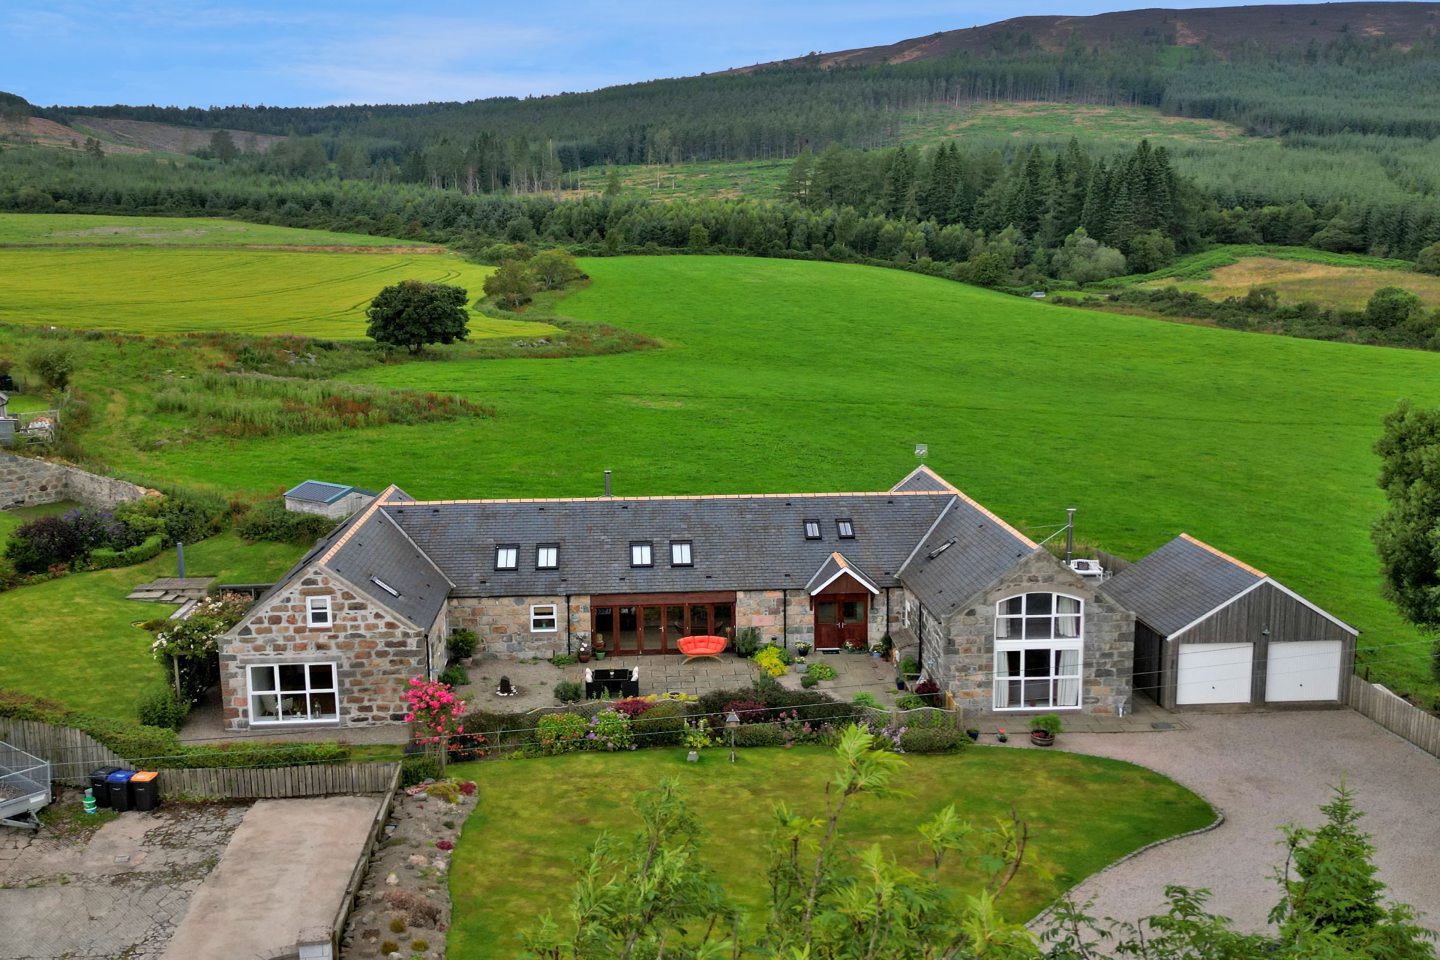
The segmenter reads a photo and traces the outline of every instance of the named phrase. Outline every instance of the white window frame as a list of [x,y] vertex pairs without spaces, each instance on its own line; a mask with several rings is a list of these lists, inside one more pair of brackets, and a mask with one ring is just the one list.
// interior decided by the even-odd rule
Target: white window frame
[[822,540],[822,528],[818,519],[804,519],[803,526],[804,535],[806,540]]
[[[333,625],[334,621],[331,599],[328,595],[306,597],[306,627],[328,627]],[[317,614],[323,615],[317,620]]]
[[653,541],[636,541],[630,543],[631,555],[631,568],[647,568],[653,566]]
[[[1084,601],[1071,595],[1034,591],[1003,598],[995,604],[995,637],[992,682],[992,708],[997,712],[1034,711],[1079,711],[1083,705],[1084,659]],[[1027,650],[1047,652],[1050,666],[1046,676],[1021,676],[1021,703],[1010,704],[1011,681],[1008,668],[1009,653],[1019,653],[1022,669]],[[1049,698],[1032,706],[1025,702],[1024,692],[1032,685],[1044,683]],[[1048,609],[1031,609],[1031,597],[1048,597]],[[1021,600],[1019,612],[1007,612],[1007,605],[1017,598]],[[1062,705],[1059,701],[1069,699],[1075,702]]]
[[[558,632],[558,604],[535,604],[530,606],[530,631],[536,633],[553,633]],[[547,627],[538,625],[548,620],[551,625]]]
[[839,539],[855,539],[853,520],[846,518],[836,519],[837,535]]
[[[547,570],[558,569],[559,544],[539,544],[536,548],[536,570]],[[550,562],[546,564],[547,553]]]
[[495,568],[498,571],[518,570],[518,545],[512,544],[498,544],[496,547]]
[[690,567],[694,565],[693,558],[693,542],[688,540],[671,541],[671,565],[677,567]]
[[[251,726],[274,726],[321,723],[338,723],[340,702],[338,683],[338,665],[334,662],[322,662],[288,661],[273,663],[247,665],[246,670],[247,701]],[[280,669],[287,666],[298,666],[304,669],[306,686],[303,691],[280,691]],[[261,696],[275,696],[280,717],[276,719],[259,719],[255,707],[256,699]],[[311,696],[327,693],[333,695],[336,710],[335,714],[316,716],[313,712]],[[329,667],[332,687],[311,687],[311,669],[316,667]],[[259,670],[271,671],[272,688],[268,691],[257,692],[255,688],[254,675]],[[285,702],[297,698],[303,698],[305,708],[303,716],[286,717]]]

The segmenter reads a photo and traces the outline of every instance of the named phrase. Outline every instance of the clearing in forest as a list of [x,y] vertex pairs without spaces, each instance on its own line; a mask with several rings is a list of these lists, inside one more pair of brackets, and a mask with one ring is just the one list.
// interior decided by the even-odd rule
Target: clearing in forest
[[1282,302],[1292,303],[1312,301],[1321,305],[1361,310],[1372,294],[1381,287],[1399,287],[1418,295],[1429,308],[1440,308],[1440,277],[1412,272],[1258,256],[1244,258],[1232,264],[1215,268],[1205,277],[1156,279],[1140,286],[1152,288],[1172,286],[1217,300],[1244,296],[1252,288],[1264,286],[1276,290]]

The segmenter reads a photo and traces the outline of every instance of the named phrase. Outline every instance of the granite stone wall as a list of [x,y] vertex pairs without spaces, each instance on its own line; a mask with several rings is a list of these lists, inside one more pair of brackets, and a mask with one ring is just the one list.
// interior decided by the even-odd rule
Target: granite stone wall
[[145,496],[149,491],[132,483],[87,472],[76,467],[0,452],[0,509],[40,505],[66,500],[73,500],[92,507],[112,509],[119,504]]
[[[569,597],[569,631],[567,636],[566,610],[567,598],[563,595],[486,598],[451,598],[448,603],[449,626],[453,629],[468,629],[475,632],[479,640],[478,650],[492,655],[548,658],[558,653],[575,652],[581,640],[588,638],[591,627],[590,597],[586,595]],[[536,632],[531,630],[530,607],[538,604],[555,604],[557,613],[557,630],[553,632]],[[572,649],[567,650],[567,639]]]
[[[319,564],[294,577],[279,593],[253,608],[220,642],[222,709],[227,729],[245,729],[250,725],[246,668],[251,665],[283,663],[336,663],[339,726],[359,726],[402,722],[406,711],[403,696],[409,677],[436,676],[444,667],[444,641],[449,624],[444,610],[426,630],[416,628]],[[331,600],[331,625],[311,627],[307,622],[306,603],[311,596],[328,596]]]

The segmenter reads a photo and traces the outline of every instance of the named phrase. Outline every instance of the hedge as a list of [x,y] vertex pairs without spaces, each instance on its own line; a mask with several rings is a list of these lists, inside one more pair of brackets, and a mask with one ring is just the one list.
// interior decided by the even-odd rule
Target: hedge
[[165,540],[163,535],[157,533],[147,538],[141,543],[131,547],[118,550],[109,548],[97,548],[91,552],[88,559],[83,565],[85,569],[99,570],[129,566],[143,562],[158,556],[164,550]]
[[156,768],[271,767],[297,764],[341,762],[349,759],[351,751],[349,744],[327,742],[311,743],[269,743],[246,741],[203,746],[181,744],[176,731],[83,714],[52,702],[9,691],[0,691],[0,717],[36,721],[80,730],[125,759]]

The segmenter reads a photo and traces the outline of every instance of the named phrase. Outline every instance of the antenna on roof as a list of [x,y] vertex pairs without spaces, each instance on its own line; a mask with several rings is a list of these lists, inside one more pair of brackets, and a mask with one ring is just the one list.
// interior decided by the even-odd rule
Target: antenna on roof
[[612,471],[608,469],[603,470],[604,476],[604,496],[609,499],[612,495],[611,490],[611,483]]
[[923,461],[928,454],[928,445],[923,443],[916,443],[914,449],[914,455]]

